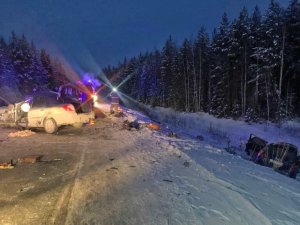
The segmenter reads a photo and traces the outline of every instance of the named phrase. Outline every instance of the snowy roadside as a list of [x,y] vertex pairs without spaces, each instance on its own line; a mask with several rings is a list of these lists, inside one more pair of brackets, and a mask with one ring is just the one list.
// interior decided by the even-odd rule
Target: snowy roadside
[[[202,174],[197,179],[193,180],[196,183],[192,187],[201,187],[203,181],[217,183],[219,188],[206,186],[215,191],[204,197],[202,192],[198,195],[200,201],[194,200],[198,210],[205,214],[200,220],[205,224],[226,224],[230,221],[228,224],[258,224],[295,225],[300,223],[300,215],[297,209],[300,203],[299,182],[277,173],[269,168],[260,166],[244,159],[239,155],[232,155],[228,153],[221,148],[226,146],[228,139],[230,139],[231,144],[239,145],[244,144],[251,133],[267,137],[267,141],[273,142],[284,140],[300,146],[298,136],[299,129],[295,129],[300,127],[297,123],[285,125],[280,129],[271,124],[267,128],[263,125],[249,125],[244,122],[220,119],[214,118],[208,115],[179,114],[166,109],[161,108],[157,111],[153,113],[155,119],[162,122],[163,126],[167,127],[166,133],[170,130],[177,132],[180,138],[171,138],[158,133],[153,134],[156,139],[168,144],[170,149],[179,150],[187,159],[188,165],[193,165],[193,168],[198,168],[196,174]],[[182,169],[176,169],[172,168],[172,173],[179,173],[176,175],[172,175],[180,180],[187,177],[177,175],[183,172]],[[223,221],[212,221],[208,218],[216,217],[216,215],[221,216]],[[200,135],[204,137],[204,141],[195,140],[196,135]],[[211,204],[204,206],[201,200],[203,197]],[[287,132],[287,129],[291,126],[295,127],[294,132]],[[190,171],[188,179],[192,179],[194,172]],[[145,118],[138,113],[136,117],[141,120]],[[190,187],[191,183],[186,183],[185,188]],[[214,133],[211,132],[211,126],[214,126]],[[214,198],[220,194],[216,202]],[[130,110],[129,112],[134,115],[134,111]],[[222,190],[223,186],[227,191]],[[233,222],[233,218],[238,219]]]
[[183,135],[196,138],[198,136],[203,136],[206,143],[209,143],[214,146],[221,148],[227,147],[228,145],[240,148],[241,151],[244,151],[246,142],[251,134],[254,134],[266,140],[270,143],[281,142],[281,141],[290,143],[296,145],[300,150],[300,121],[290,121],[283,123],[280,129],[276,124],[271,123],[267,124],[249,124],[243,121],[238,121],[231,119],[222,119],[216,118],[206,113],[190,113],[176,112],[172,109],[159,107],[153,108],[146,106],[143,108],[149,116],[157,121],[161,122],[166,127]]

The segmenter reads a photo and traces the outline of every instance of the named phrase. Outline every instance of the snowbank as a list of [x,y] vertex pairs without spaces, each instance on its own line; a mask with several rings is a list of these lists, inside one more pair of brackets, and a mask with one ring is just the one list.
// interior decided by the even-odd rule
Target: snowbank
[[169,128],[179,133],[182,133],[196,137],[201,135],[202,136],[213,144],[220,147],[224,147],[228,145],[232,145],[244,149],[244,146],[250,135],[252,133],[270,142],[277,142],[284,141],[296,145],[300,150],[300,123],[298,120],[285,122],[281,127],[273,123],[255,124],[250,124],[243,121],[238,121],[231,119],[220,119],[206,113],[192,113],[176,112],[169,108],[165,108],[157,107],[153,108],[145,105],[144,109],[147,114],[153,119],[165,124]]

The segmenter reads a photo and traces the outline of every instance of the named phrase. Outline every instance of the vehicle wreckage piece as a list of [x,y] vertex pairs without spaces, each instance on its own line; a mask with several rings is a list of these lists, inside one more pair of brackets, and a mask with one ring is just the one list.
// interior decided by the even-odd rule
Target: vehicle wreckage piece
[[128,130],[132,130],[130,129],[135,128],[137,130],[138,130],[142,127],[140,125],[137,121],[133,121],[131,122],[127,120],[126,119],[123,123],[123,124],[122,128]]
[[160,126],[158,124],[150,123],[146,126],[150,129],[155,130],[160,130]]
[[12,160],[9,162],[0,163],[0,169],[11,169],[15,168],[15,163],[14,165],[13,160]]
[[41,160],[43,156],[44,155],[30,155],[26,156],[18,158],[18,163],[31,163],[31,164],[41,161]]

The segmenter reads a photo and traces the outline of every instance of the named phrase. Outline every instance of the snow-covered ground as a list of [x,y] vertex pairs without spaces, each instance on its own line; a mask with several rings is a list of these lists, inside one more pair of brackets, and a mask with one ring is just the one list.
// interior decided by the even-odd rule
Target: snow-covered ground
[[[206,114],[197,114],[177,113],[170,109],[158,108],[147,108],[147,113],[157,121],[161,122],[165,135],[170,131],[176,132],[179,138],[164,137],[161,133],[154,133],[155,139],[169,143],[168,150],[175,149],[186,155],[188,164],[198,170],[196,178],[192,171],[187,178],[180,175],[182,168],[171,168],[171,178],[184,183],[183,179],[193,180],[194,184],[186,183],[182,186],[190,193],[197,190],[190,203],[201,215],[198,224],[274,224],[283,225],[300,224],[300,215],[299,211],[300,199],[300,182],[277,173],[270,168],[260,166],[242,158],[243,152],[236,155],[229,154],[221,148],[229,145],[233,145],[243,150],[249,135],[253,133],[271,142],[285,141],[300,146],[300,122],[290,122],[283,124],[280,129],[274,124],[248,124],[244,122],[227,119],[218,119]],[[135,115],[138,120],[148,120],[142,115],[131,110],[128,112]],[[199,141],[195,137],[200,135],[204,137],[204,141]],[[209,193],[199,192],[202,188]]]

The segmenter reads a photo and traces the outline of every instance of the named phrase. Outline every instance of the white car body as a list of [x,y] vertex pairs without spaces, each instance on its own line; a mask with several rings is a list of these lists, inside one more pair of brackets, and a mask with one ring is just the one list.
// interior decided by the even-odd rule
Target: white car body
[[[71,104],[63,104],[59,105],[50,107],[41,107],[31,108],[28,113],[27,118],[28,123],[27,126],[30,127],[44,127],[47,133],[54,133],[58,128],[62,126],[69,125],[76,127],[81,127],[84,123],[88,123],[91,120],[95,118],[94,112],[86,113],[76,113],[74,106]],[[54,122],[56,127],[53,132],[50,131],[52,130],[48,130],[45,126],[46,121],[50,119],[52,119]]]
[[29,102],[30,108],[28,112],[23,112],[20,106],[26,102],[24,102],[13,104],[15,105],[10,104],[6,107],[1,107],[0,114],[0,120],[2,123],[13,123],[16,125],[28,128],[44,128],[47,133],[55,133],[59,127],[64,126],[70,125],[78,128],[87,123],[95,118],[95,114],[92,110],[86,113],[78,113],[73,104],[69,103],[64,103],[57,101],[56,96],[52,94],[48,95],[41,95],[33,97]]

